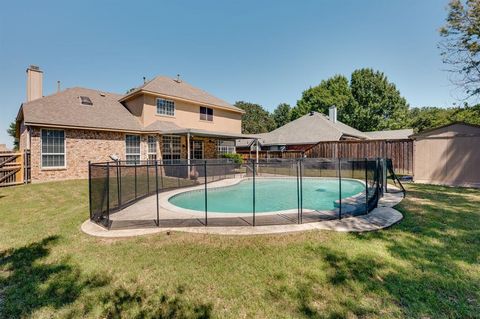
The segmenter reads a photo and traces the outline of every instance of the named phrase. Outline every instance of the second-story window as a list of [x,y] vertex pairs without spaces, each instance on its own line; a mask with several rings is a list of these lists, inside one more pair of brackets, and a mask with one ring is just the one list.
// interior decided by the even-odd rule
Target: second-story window
[[213,121],[213,109],[201,106],[200,107],[200,120],[211,121]]
[[157,114],[161,115],[174,116],[175,114],[175,105],[174,101],[158,98],[157,99]]

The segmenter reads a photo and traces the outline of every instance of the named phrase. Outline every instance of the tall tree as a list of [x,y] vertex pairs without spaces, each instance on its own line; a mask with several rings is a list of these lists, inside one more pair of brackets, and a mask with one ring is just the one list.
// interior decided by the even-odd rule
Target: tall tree
[[448,7],[449,12],[446,20],[446,24],[440,29],[440,34],[443,38],[439,45],[444,63],[448,64],[453,75],[452,79],[453,83],[457,85],[466,92],[467,97],[480,96],[480,1],[476,0],[451,0]]
[[273,112],[272,116],[273,120],[275,123],[275,128],[281,127],[291,121],[291,108],[289,104],[285,103],[280,103],[277,107]]
[[264,109],[261,105],[256,104],[242,101],[236,101],[235,106],[243,109],[246,113],[242,117],[242,133],[247,134],[252,134],[265,133],[270,131],[275,128],[275,124],[273,120],[268,111]]
[[18,150],[19,146],[19,141],[16,135],[17,130],[16,121],[12,121],[14,122],[11,122],[8,129],[7,128],[7,133],[13,138],[14,142],[14,150]]
[[458,121],[467,122],[465,123],[480,125],[480,105],[470,106],[466,105],[462,107],[456,107],[444,108],[432,107],[414,108],[409,111],[409,127],[413,127],[416,132],[420,132],[427,129],[449,124],[449,123]]
[[337,107],[339,120],[349,125],[352,125],[354,121],[354,115],[357,105],[352,95],[348,79],[341,75],[336,75],[326,80],[323,80],[318,86],[309,88],[302,93],[302,98],[297,101],[297,105],[292,112],[292,117],[297,118],[312,111],[328,114],[328,108],[334,105]]
[[387,129],[399,129],[407,126],[407,121],[408,105],[404,97],[402,97],[394,84],[389,82],[386,76],[381,72],[366,68],[353,71],[351,78],[351,90],[353,97],[358,105],[354,112],[354,127],[363,131],[371,131]]

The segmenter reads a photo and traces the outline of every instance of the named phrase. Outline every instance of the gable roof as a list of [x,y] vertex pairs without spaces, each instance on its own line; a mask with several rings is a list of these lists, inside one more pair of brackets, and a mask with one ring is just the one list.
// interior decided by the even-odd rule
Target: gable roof
[[339,121],[334,123],[326,116],[320,113],[312,112],[297,119],[271,132],[258,135],[261,145],[278,145],[301,144],[315,144],[322,141],[338,141],[345,135],[362,139],[367,139],[368,137],[363,133]]
[[[413,133],[413,129],[390,130],[371,132],[362,132],[339,121],[334,123],[324,114],[314,112],[303,116],[271,132],[253,135],[259,139],[259,144],[267,146],[276,145],[309,145],[321,142],[340,141],[342,137],[352,137],[364,140],[389,140],[408,139]],[[236,143],[237,147],[250,147],[254,140],[238,140]]]
[[451,136],[470,135],[480,135],[480,125],[466,123],[459,121],[453,122],[448,124],[433,128],[428,129],[409,136],[413,139],[424,137],[427,137],[437,135],[447,135]]
[[120,101],[128,100],[128,99],[141,93],[150,93],[162,95],[173,98],[177,98],[196,103],[203,104],[207,106],[214,106],[241,113],[245,112],[241,109],[236,107],[223,100],[212,95],[203,90],[193,86],[184,81],[178,81],[168,77],[162,76],[158,76],[134,90],[123,97]]
[[378,131],[364,132],[364,134],[368,136],[369,139],[378,140],[391,140],[408,139],[413,133],[413,129],[401,129],[397,130],[390,130]]
[[[119,101],[122,95],[77,87],[73,87],[49,96],[28,102],[22,104],[19,114],[23,116],[26,125],[37,125],[68,126],[82,128],[94,128],[127,131],[142,131],[142,125]],[[94,105],[83,105],[80,101],[80,96],[88,96]]]

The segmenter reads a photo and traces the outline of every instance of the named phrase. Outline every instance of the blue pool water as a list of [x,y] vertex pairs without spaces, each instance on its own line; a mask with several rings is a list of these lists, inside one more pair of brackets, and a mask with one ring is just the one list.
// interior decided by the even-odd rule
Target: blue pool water
[[[291,209],[297,209],[297,179],[256,179],[256,212],[260,213],[286,210]],[[235,185],[225,187],[213,188],[208,188],[208,212],[235,213],[251,213],[253,204],[253,189],[252,180],[245,180]],[[311,178],[303,180],[303,209],[328,210],[334,209],[334,201],[339,198],[339,183],[337,179],[318,179]],[[170,198],[169,202],[174,205],[187,209],[201,211],[205,211],[205,194],[203,190],[195,190],[178,194]],[[350,197],[365,190],[365,186],[361,182],[353,180],[342,180],[342,198]]]

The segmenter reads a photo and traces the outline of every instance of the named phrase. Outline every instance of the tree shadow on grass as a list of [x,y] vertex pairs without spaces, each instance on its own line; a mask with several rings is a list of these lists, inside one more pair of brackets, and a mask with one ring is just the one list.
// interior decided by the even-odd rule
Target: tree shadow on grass
[[[81,272],[80,267],[72,263],[68,259],[48,263],[44,260],[50,253],[51,247],[59,241],[59,236],[50,236],[38,242],[19,248],[0,252],[0,318],[21,318],[30,316],[35,312],[42,309],[55,312],[62,311],[66,317],[83,317],[100,316],[106,318],[207,318],[211,317],[212,305],[196,304],[185,300],[182,289],[178,289],[174,296],[170,296],[160,293],[146,294],[143,290],[138,288],[132,292],[122,287],[110,287],[111,279],[105,275],[86,275]],[[78,305],[69,308],[75,301],[79,301]]]

